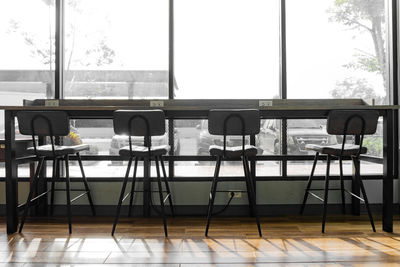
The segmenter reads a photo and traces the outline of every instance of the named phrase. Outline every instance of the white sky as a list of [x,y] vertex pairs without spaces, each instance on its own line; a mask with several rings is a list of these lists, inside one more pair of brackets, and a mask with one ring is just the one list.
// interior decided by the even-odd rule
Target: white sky
[[[176,98],[271,98],[278,95],[279,79],[279,5],[277,0],[175,0],[175,75],[179,89],[176,93]],[[72,69],[168,70],[168,0],[82,0],[79,8],[84,12],[78,15],[67,8],[66,15],[66,25],[76,25],[76,34]],[[347,77],[366,78],[378,94],[384,94],[380,75],[346,69],[342,66],[353,60],[352,56],[357,48],[373,53],[372,41],[369,35],[350,31],[342,25],[328,21],[327,9],[332,5],[333,0],[287,0],[287,39],[288,93],[290,98],[327,98],[337,82]],[[48,47],[49,23],[49,8],[40,0],[0,0],[0,69],[49,69],[36,57],[31,57],[30,48],[23,41],[19,33],[8,33],[10,18],[19,21],[22,30],[33,34],[40,47]],[[114,64],[97,67],[92,64],[85,68],[81,63],[93,63],[95,58],[85,55],[86,50],[94,47],[105,37],[108,46],[116,51]],[[72,38],[66,38],[67,57],[72,42]]]

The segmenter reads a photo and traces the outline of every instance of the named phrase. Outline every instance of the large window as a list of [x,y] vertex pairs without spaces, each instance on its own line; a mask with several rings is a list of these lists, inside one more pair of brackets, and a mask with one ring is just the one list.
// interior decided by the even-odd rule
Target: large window
[[[53,98],[55,65],[55,35],[56,8],[63,15],[60,39],[63,88],[56,88],[62,97],[80,99],[106,98],[123,99],[261,99],[288,97],[288,99],[349,98],[360,98],[376,104],[389,104],[389,74],[388,23],[391,19],[388,10],[388,0],[303,0],[63,0],[44,0],[1,0],[0,8],[0,105],[22,105],[22,99]],[[307,155],[304,145],[310,142],[336,144],[338,139],[326,133],[326,120],[268,120],[261,121],[261,130],[255,141],[262,155],[278,155],[282,153],[282,144],[286,143],[288,155]],[[174,146],[170,153],[176,156],[209,156],[208,148],[210,144],[220,144],[220,139],[208,134],[207,122],[200,120],[176,120],[172,129]],[[119,147],[127,139],[113,134],[111,120],[84,121],[76,120],[71,122],[83,141],[91,145],[90,155],[115,155]],[[256,173],[261,176],[280,175],[283,169],[290,175],[308,175],[312,162],[259,161]],[[190,161],[176,160],[173,165],[176,176],[211,176],[214,162],[194,159]],[[370,156],[383,156],[382,123],[380,119],[377,134],[364,138]],[[364,173],[382,173],[382,165],[365,163]],[[224,164],[224,174],[237,175],[238,163]],[[118,161],[100,163],[110,167],[110,173],[123,169]],[[0,134],[3,130],[3,113],[0,113]],[[287,123],[287,131],[282,133],[282,123]],[[158,140],[168,142],[167,133]],[[97,169],[99,163],[85,162]],[[351,165],[346,163],[345,169],[349,174]],[[282,136],[287,136],[286,142],[281,142]],[[109,172],[98,175],[110,176]],[[335,174],[338,166],[333,164]],[[230,143],[237,142],[231,137]]]
[[263,0],[175,0],[174,7],[174,25],[175,85],[175,98],[201,99],[218,98],[228,99],[237,98],[269,98],[278,97],[279,93],[279,0],[273,0],[267,1]]
[[387,43],[387,9],[385,0],[360,1],[356,0],[341,1],[335,0],[324,1],[318,0],[308,0],[304,1],[292,0],[287,0],[286,8],[287,28],[287,70],[288,98],[362,98],[366,100],[375,99],[375,104],[384,104],[389,103],[389,83],[387,58],[388,54]]
[[[174,0],[174,99],[224,99],[279,98],[279,1],[251,0]],[[222,143],[222,138],[208,134],[207,121],[197,121],[177,121],[177,129],[180,148],[177,155],[190,155],[209,156],[209,145]],[[175,176],[212,176],[215,162],[197,161],[184,161],[175,163]],[[242,172],[241,162],[226,163],[222,166],[221,175],[230,176],[239,176]],[[278,164],[264,163],[269,166],[267,173],[271,174],[271,169],[278,170]],[[229,142],[237,144],[241,141],[230,137]],[[260,170],[267,168],[260,162]]]
[[[55,14],[54,0],[42,1],[44,0],[1,0],[0,6],[0,105],[22,105],[22,99],[50,98],[53,97],[54,65],[55,58],[54,49],[54,38],[55,32],[54,28]],[[0,133],[3,133],[4,116],[2,110],[0,113]]]
[[164,0],[72,0],[65,2],[65,62],[64,66],[66,75],[64,93],[66,98],[168,98],[168,1]]
[[[369,103],[382,104],[389,104],[389,92],[387,26],[387,1],[383,0],[361,1],[352,0],[346,1],[331,0],[327,1],[313,0],[302,1],[292,0],[286,0],[287,34],[287,98],[361,98]],[[313,142],[322,142],[317,138],[327,138],[325,123],[320,123],[320,127],[312,129],[311,120],[305,121],[299,121],[297,126],[289,119],[288,124],[288,154],[295,154],[309,153],[301,150],[298,140],[300,138],[304,144],[308,142],[306,138],[315,137]],[[382,156],[383,141],[382,136],[382,122],[380,119],[376,135],[365,137],[364,144],[368,149],[368,154],[374,156]],[[288,175],[308,175],[312,162],[305,164],[299,164],[295,162],[288,162]],[[382,173],[382,165],[363,162],[362,172],[372,174]],[[351,173],[351,163],[344,161],[344,170],[347,174]],[[331,166],[335,175],[339,171],[336,163]],[[333,139],[327,139],[327,143],[339,143]]]

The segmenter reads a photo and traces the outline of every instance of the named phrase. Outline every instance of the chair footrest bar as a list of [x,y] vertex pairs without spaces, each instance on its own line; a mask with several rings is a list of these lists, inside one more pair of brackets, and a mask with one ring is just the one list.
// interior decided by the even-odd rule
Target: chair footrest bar
[[129,195],[130,196],[131,193],[126,194],[123,198],[122,201],[123,203]]
[[[23,203],[17,206],[18,210],[18,211],[22,211],[25,206],[26,206],[26,202],[24,203]],[[34,207],[38,205],[37,201],[36,203],[31,203],[30,208]]]
[[70,201],[71,204],[73,202],[85,195],[89,193],[89,191],[85,191],[85,192],[77,196]]
[[[51,190],[47,190],[49,191],[44,192],[37,196],[31,199],[30,203],[31,201],[31,203],[35,201],[41,197],[42,197],[50,192],[51,192]],[[26,201],[25,203],[23,203],[17,206],[17,208],[21,208],[25,206],[26,205]]]
[[170,194],[166,194],[168,195],[164,198],[163,203],[167,202],[165,201],[168,200],[169,197],[171,197],[171,194],[169,193]]
[[46,190],[48,191],[44,192],[37,196],[31,199],[31,202],[33,202],[40,198],[44,196],[48,193],[52,191],[50,190]]
[[314,197],[318,199],[323,202],[324,202],[324,199],[323,199],[317,195],[311,192],[309,192],[307,193]]
[[346,192],[352,196],[364,202],[366,201],[362,198],[347,190],[344,191]]

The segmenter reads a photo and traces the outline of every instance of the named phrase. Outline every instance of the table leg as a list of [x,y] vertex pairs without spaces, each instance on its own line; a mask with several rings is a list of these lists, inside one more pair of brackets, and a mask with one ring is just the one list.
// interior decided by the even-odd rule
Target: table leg
[[[352,184],[351,189],[353,194],[360,196],[360,185],[358,181],[359,181],[360,171],[360,161],[358,160],[356,161],[352,161],[353,166],[352,171]],[[360,200],[354,197],[351,198],[352,214],[355,215],[360,215]],[[360,144],[360,137],[356,137],[355,144]]]
[[[39,195],[47,191],[47,185],[46,174],[47,164],[46,160],[43,164],[42,169],[40,173],[40,177],[38,182],[36,195]],[[48,199],[47,194],[37,200],[37,205],[35,208],[35,215],[40,216],[46,216],[48,207],[47,202],[48,204]],[[39,140],[39,145],[44,145],[46,144],[46,140],[44,137],[40,137]]]
[[9,110],[5,110],[5,154],[6,182],[6,210],[7,232],[9,234],[15,233],[17,231],[18,221],[18,184],[16,156],[15,129],[15,120],[13,112]]
[[143,182],[143,216],[145,217],[149,217],[150,215],[150,211],[151,183],[151,174],[150,170],[151,166],[151,162],[149,157],[144,157],[143,164],[144,169]]
[[393,110],[387,110],[386,114],[383,118],[383,190],[382,195],[383,193],[382,227],[383,231],[389,232],[393,232],[393,179],[394,161],[393,163],[394,155],[394,151],[397,151],[398,148],[394,148],[394,143],[393,126]]
[[[254,158],[251,158],[250,161],[250,172],[249,179],[252,179],[252,183],[251,183],[254,187],[254,202],[257,203],[256,199],[256,191],[257,193],[256,186],[256,162]],[[256,145],[255,142],[255,135],[251,135],[250,138],[250,144],[252,145]],[[250,209],[250,214],[253,218],[255,215],[254,211],[255,212],[251,207]]]

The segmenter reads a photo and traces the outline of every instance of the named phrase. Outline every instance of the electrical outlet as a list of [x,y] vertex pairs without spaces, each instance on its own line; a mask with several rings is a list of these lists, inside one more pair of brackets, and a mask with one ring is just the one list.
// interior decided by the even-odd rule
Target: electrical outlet
[[[242,198],[242,192],[233,192],[234,194],[234,198]],[[231,197],[232,192],[228,192],[228,197]]]
[[52,106],[54,107],[59,106],[59,100],[45,100],[45,106]]
[[266,100],[260,100],[259,103],[259,107],[262,107],[273,106],[273,101],[269,100],[268,101]]
[[164,101],[162,100],[151,100],[150,103],[150,107],[164,107]]

